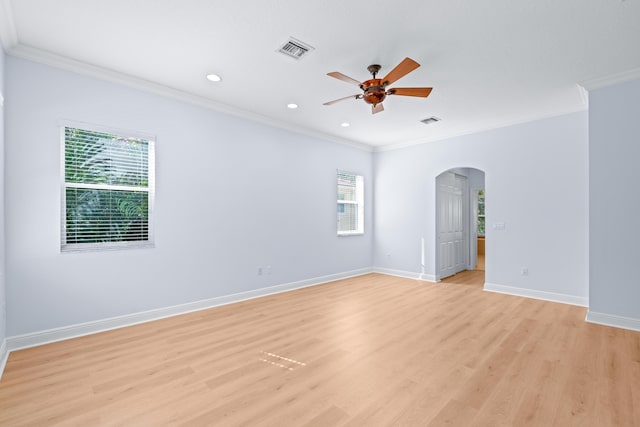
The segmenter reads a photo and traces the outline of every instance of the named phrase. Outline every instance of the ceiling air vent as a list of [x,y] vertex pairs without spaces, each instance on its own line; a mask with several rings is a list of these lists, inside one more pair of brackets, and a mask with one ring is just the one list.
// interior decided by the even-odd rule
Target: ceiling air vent
[[426,125],[434,123],[440,121],[441,119],[434,116],[427,118],[420,121],[422,123],[426,124]]
[[278,51],[286,55],[298,60],[314,49],[313,47],[290,36],[290,39],[279,48]]

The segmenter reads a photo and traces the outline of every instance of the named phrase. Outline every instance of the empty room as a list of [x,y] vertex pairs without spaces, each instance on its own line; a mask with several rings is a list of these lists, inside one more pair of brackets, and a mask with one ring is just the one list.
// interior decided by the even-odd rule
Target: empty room
[[594,426],[640,426],[640,278],[633,268],[640,257],[640,226],[621,226],[637,220],[640,207],[635,175],[640,159],[640,1],[632,0],[505,1],[342,1],[0,0],[0,426]]

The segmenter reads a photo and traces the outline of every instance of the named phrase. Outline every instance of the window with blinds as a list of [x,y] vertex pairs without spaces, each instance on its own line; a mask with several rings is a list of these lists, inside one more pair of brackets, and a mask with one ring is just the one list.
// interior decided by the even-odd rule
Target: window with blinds
[[62,218],[61,251],[110,249],[153,246],[153,230],[152,211],[154,195],[154,142],[149,139],[125,136],[115,132],[63,126],[63,161],[64,185],[62,199]]
[[363,176],[343,171],[337,170],[337,233],[339,236],[359,234],[364,234],[364,193]]

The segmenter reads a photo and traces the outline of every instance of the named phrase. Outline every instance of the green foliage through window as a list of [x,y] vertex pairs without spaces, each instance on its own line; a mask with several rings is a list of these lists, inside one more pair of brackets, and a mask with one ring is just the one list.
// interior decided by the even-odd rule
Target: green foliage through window
[[477,224],[477,236],[485,236],[485,221],[485,194],[484,190],[478,190],[478,204],[477,209],[478,207]]
[[150,161],[153,157],[153,142],[144,139],[125,137],[112,134],[71,127],[64,127],[64,160],[65,192],[64,196],[65,218],[63,237],[63,249],[69,249],[74,246],[101,245],[111,245],[126,242],[136,242],[148,244],[150,240],[150,198],[154,189],[150,184]]

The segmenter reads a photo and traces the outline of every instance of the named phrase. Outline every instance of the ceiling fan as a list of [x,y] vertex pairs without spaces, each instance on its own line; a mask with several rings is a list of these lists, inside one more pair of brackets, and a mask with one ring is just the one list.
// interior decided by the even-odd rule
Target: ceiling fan
[[364,99],[365,102],[372,105],[372,115],[384,110],[382,102],[389,95],[395,95],[421,97],[428,97],[433,88],[387,88],[387,86],[403,77],[420,66],[417,62],[407,57],[382,79],[375,78],[382,66],[375,64],[368,66],[367,70],[372,74],[372,78],[361,83],[339,72],[333,72],[327,73],[327,75],[346,82],[359,86],[363,93],[349,96],[324,103],[323,105],[332,105],[338,102],[349,99]]

